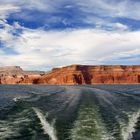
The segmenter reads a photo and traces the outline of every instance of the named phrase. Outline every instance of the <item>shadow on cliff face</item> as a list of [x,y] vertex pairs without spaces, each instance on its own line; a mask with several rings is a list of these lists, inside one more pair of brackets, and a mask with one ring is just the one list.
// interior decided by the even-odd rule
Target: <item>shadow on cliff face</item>
[[39,78],[35,79],[33,79],[33,84],[38,84],[39,82]]
[[92,81],[92,77],[88,71],[89,70],[83,71],[82,69],[82,73],[85,81],[85,84],[92,84],[91,79]]
[[82,68],[81,73],[82,74],[76,75],[78,74],[73,74],[74,78],[74,81],[77,82],[75,83],[80,85],[83,84],[92,84],[91,80],[92,82],[92,77],[88,71],[88,69],[84,69],[84,71]]
[[138,83],[140,83],[140,74],[138,77]]

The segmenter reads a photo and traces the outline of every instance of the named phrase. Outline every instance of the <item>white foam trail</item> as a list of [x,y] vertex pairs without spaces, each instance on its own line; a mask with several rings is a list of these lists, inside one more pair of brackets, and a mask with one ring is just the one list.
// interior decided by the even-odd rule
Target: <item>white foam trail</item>
[[20,100],[22,98],[20,97],[16,97],[12,99],[15,101],[13,102],[16,102]]
[[140,111],[138,111],[138,112],[131,115],[129,115],[129,122],[127,126],[122,129],[122,132],[123,140],[131,140],[133,136],[132,133],[135,132],[135,127],[138,121],[138,119],[140,116]]
[[57,139],[54,127],[47,122],[45,116],[41,113],[39,109],[35,108],[33,108],[37,116],[40,120],[41,124],[45,134],[48,134],[51,139],[52,140],[57,140]]

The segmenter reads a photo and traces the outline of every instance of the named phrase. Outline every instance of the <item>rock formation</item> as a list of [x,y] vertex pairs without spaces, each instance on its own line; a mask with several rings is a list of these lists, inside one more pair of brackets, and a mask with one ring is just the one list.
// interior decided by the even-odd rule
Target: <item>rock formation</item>
[[[60,68],[55,68],[51,71],[47,73],[34,73],[30,72],[30,73],[23,71],[20,67],[16,67],[16,73],[9,74],[7,73],[11,73],[11,71],[5,72],[8,74],[6,75],[2,74],[1,71],[1,67],[0,70],[0,75],[1,73],[0,80],[0,84],[69,84],[67,85],[74,84],[133,84],[140,83],[140,66],[136,65],[131,66],[113,65],[115,66],[109,65],[92,66],[84,65],[73,65],[69,66]],[[3,72],[4,74],[4,70],[3,68]]]
[[38,80],[40,76],[44,74],[44,72],[38,71],[23,71],[23,69],[18,66],[9,66],[5,67],[0,67],[0,84],[36,84],[36,80]]
[[96,66],[78,65],[72,65],[70,66],[64,67],[59,69],[55,69],[51,72],[41,77],[38,81],[38,83],[57,84],[104,84],[102,83],[109,84],[125,84],[129,83],[131,84],[136,83],[140,83],[140,66],[122,66],[118,65],[112,66]]

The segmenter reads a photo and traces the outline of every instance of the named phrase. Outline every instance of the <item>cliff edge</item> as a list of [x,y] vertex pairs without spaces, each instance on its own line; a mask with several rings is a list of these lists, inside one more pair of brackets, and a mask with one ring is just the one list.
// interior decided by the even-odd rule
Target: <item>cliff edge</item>
[[[16,68],[18,74],[14,73],[14,75],[1,75],[0,78],[0,84],[64,84],[68,85],[79,84],[135,84],[140,83],[140,65],[125,66],[123,65],[96,65],[98,66],[92,65],[70,65],[72,66],[68,66],[60,68],[55,68],[51,71],[47,73],[25,73],[21,68],[17,67]],[[0,69],[0,74],[1,72],[1,67]]]

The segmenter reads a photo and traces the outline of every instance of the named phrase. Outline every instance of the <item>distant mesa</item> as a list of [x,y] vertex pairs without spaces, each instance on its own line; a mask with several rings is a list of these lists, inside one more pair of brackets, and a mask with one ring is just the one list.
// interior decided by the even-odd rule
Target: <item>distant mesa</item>
[[0,67],[0,84],[54,84],[63,85],[61,84],[67,85],[86,84],[135,84],[140,83],[140,65],[131,65],[127,66],[123,65],[71,65],[66,67],[58,68],[53,68],[52,71],[48,72],[36,71],[24,71],[21,67],[17,66],[14,66]]
[[4,73],[2,74],[6,73],[4,74],[9,73],[15,73],[22,72],[23,71],[21,67],[19,66],[7,66],[5,67],[0,67],[0,73]]

